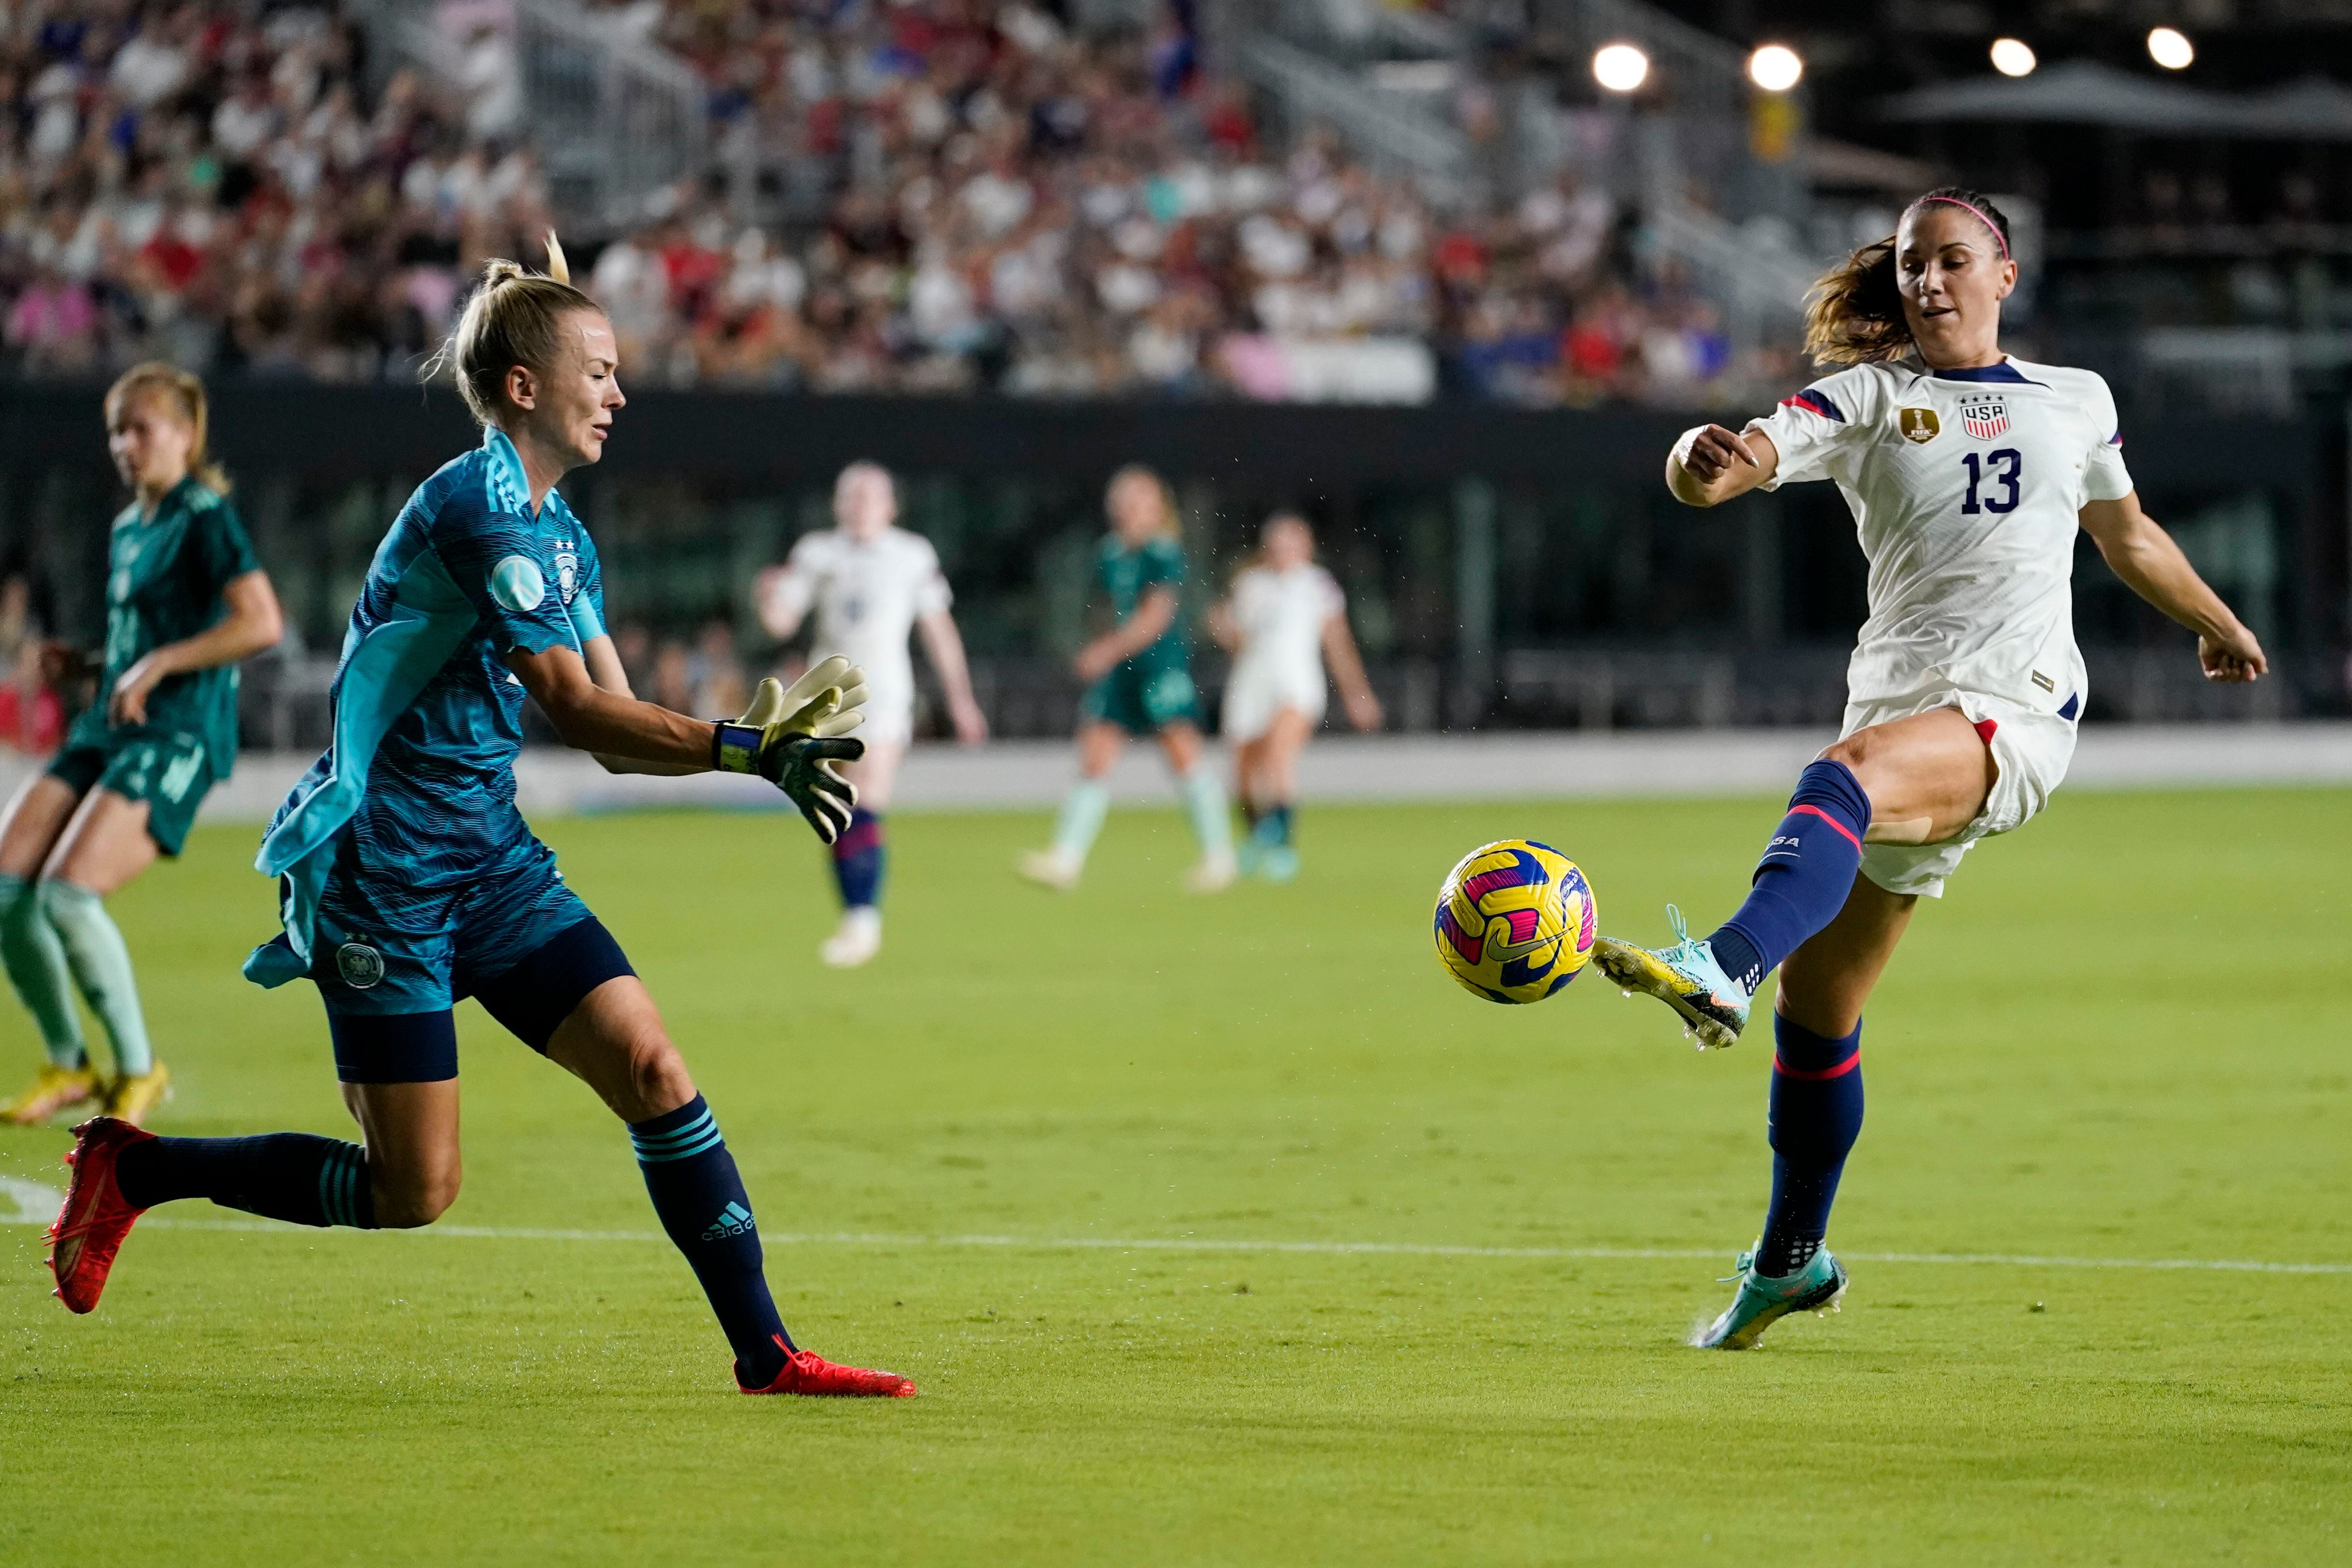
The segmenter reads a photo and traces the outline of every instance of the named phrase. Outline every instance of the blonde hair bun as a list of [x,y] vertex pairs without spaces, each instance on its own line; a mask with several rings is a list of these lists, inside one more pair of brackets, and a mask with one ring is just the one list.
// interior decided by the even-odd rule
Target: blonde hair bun
[[552,229],[545,237],[550,271],[535,274],[517,261],[502,258],[488,259],[451,336],[424,369],[428,379],[453,369],[460,394],[478,423],[491,425],[501,404],[503,384],[510,369],[520,366],[545,375],[561,353],[561,324],[564,317],[577,310],[603,313],[594,300],[570,283],[570,266]]

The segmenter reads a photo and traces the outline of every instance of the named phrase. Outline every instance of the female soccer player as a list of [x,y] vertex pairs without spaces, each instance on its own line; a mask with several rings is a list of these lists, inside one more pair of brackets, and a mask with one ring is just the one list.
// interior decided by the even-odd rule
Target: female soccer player
[[2066,772],[2085,697],[2084,669],[2072,636],[2070,577],[2078,525],[2133,591],[2194,633],[2207,678],[2250,682],[2268,668],[2259,643],[2140,508],[2123,460],[2114,400],[2097,374],[2011,359],[1999,348],[2000,307],[2017,281],[2006,217],[1982,195],[1947,186],[1912,203],[1894,237],[1857,251],[1812,291],[1806,344],[1815,361],[1845,366],[1736,434],[1710,424],[1685,433],[1669,457],[1665,479],[1677,500],[1700,507],[1790,481],[1834,479],[1849,503],[1869,563],[1869,615],[1852,661],[1843,739],[1805,769],[1739,910],[1705,940],[1693,940],[1670,907],[1677,944],[1654,952],[1603,937],[1595,956],[1610,978],[1668,1002],[1706,1047],[1733,1043],[1763,977],[1780,965],[1769,1124],[1775,1174],[1761,1239],[1742,1258],[1737,1299],[1693,1343],[1707,1348],[1747,1349],[1781,1315],[1833,1305],[1847,1278],[1822,1243],[1841,1171],[1863,1121],[1859,1043],[1864,1005],[1923,895],[1936,897],[1976,841],[2016,829],[2042,808]]
[[248,958],[246,974],[267,987],[307,975],[322,994],[343,1099],[365,1137],[361,1145],[300,1133],[225,1139],[160,1139],[105,1116],[78,1127],[72,1181],[51,1241],[58,1296],[77,1313],[94,1309],[121,1242],[147,1206],[194,1196],[299,1225],[412,1227],[433,1222],[457,1196],[460,1169],[454,1001],[471,994],[509,1030],[585,1081],[625,1123],[656,1213],[696,1273],[734,1352],[737,1386],[754,1394],[912,1394],[906,1378],[834,1364],[792,1344],[770,1296],[749,1198],[723,1139],[644,985],[516,810],[513,770],[526,692],[567,741],[618,773],[757,772],[782,787],[828,842],[847,821],[856,793],[827,768],[857,756],[855,673],[830,660],[792,694],[768,681],[742,721],[707,723],[633,699],[604,622],[601,570],[593,542],[553,486],[568,469],[597,461],[622,399],[611,322],[574,288],[551,235],[549,277],[491,260],[446,352],[485,438],[416,489],[380,545],[352,619],[335,683],[333,740],[276,816],[257,863],[281,889],[284,931]]
[[[49,769],[25,784],[0,818],[0,961],[43,1037],[48,1058],[32,1085],[0,1110],[0,1120],[34,1124],[68,1107],[99,1099],[106,1113],[135,1125],[144,1120],[170,1083],[168,1069],[152,1056],[128,947],[102,901],[163,855],[178,856],[203,796],[232,770],[237,744],[237,661],[277,643],[282,626],[278,601],[227,497],[229,481],[206,458],[207,401],[200,381],[171,364],[148,362],[123,374],[103,403],[112,459],[134,498],[110,527],[107,636],[95,701],[79,717]],[[76,984],[108,1030],[114,1073],[103,1080],[89,1066],[73,995]],[[49,660],[60,672],[83,659],[60,645]]]
[[1327,668],[1339,684],[1349,721],[1359,731],[1376,730],[1382,711],[1368,683],[1346,616],[1344,596],[1330,574],[1315,563],[1315,540],[1304,519],[1282,511],[1268,519],[1262,531],[1258,560],[1236,577],[1228,598],[1210,612],[1211,633],[1235,658],[1223,695],[1223,733],[1234,747],[1236,790],[1252,829],[1240,855],[1243,867],[1277,883],[1292,880],[1299,866],[1292,837],[1297,760],[1327,709]]
[[1108,810],[1110,793],[1103,782],[1129,736],[1157,736],[1173,773],[1202,858],[1187,877],[1194,891],[1213,892],[1230,885],[1238,874],[1224,798],[1214,775],[1202,763],[1195,689],[1179,611],[1184,563],[1173,505],[1162,479],[1148,468],[1131,464],[1114,475],[1105,496],[1112,530],[1100,545],[1097,580],[1108,599],[1116,626],[1087,644],[1075,661],[1076,672],[1090,684],[1084,696],[1077,742],[1081,777],[1064,800],[1051,848],[1024,854],[1019,868],[1031,880],[1063,890],[1075,887]]
[[910,630],[919,628],[931,663],[945,690],[951,724],[960,742],[977,745],[987,738],[987,722],[974,699],[964,648],[950,608],[952,596],[932,545],[923,536],[894,527],[898,504],[891,475],[876,463],[857,461],[838,475],[833,502],[836,529],[808,533],[796,542],[784,565],[761,573],[755,593],[763,625],[780,641],[790,638],[814,607],[817,622],[811,658],[838,654],[865,671],[868,697],[861,736],[866,754],[845,771],[859,796],[850,826],[832,846],[835,874],[844,912],[838,931],[819,947],[823,962],[836,968],[861,965],[878,953],[883,929],[879,907],[886,867],[883,815],[891,802],[897,772],[912,736],[915,686],[908,647]]

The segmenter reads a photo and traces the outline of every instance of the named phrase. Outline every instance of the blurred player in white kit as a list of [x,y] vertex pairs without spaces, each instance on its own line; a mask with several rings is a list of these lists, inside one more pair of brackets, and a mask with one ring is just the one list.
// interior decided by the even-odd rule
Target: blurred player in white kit
[[1348,720],[1360,731],[1379,729],[1383,715],[1368,682],[1347,620],[1343,594],[1328,572],[1315,563],[1315,541],[1307,522],[1293,512],[1277,512],[1264,524],[1256,560],[1235,577],[1230,595],[1207,617],[1212,636],[1235,657],[1223,700],[1223,733],[1234,749],[1236,792],[1252,828],[1241,854],[1243,869],[1276,882],[1291,880],[1298,868],[1293,831],[1297,759],[1327,710],[1327,674],[1338,682]]
[[836,527],[806,534],[796,542],[784,565],[761,572],[754,593],[763,626],[779,641],[791,638],[813,611],[815,618],[811,661],[839,653],[865,669],[867,690],[865,755],[845,770],[859,793],[851,824],[832,847],[834,869],[844,910],[840,926],[819,948],[823,962],[836,968],[861,965],[879,952],[882,931],[880,903],[885,870],[884,814],[890,805],[896,773],[912,738],[915,682],[908,645],[910,632],[919,627],[929,658],[945,690],[950,721],[960,742],[975,745],[987,740],[988,724],[974,699],[963,645],[950,609],[952,596],[930,542],[895,525],[898,502],[893,479],[880,465],[861,460],[845,468],[836,479],[833,505]]

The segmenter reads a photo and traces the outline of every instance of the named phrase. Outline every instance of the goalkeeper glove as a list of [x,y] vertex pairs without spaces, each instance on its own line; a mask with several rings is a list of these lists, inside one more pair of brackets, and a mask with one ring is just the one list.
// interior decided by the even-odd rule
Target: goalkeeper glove
[[787,689],[772,678],[762,679],[746,713],[733,723],[720,722],[714,729],[713,766],[719,771],[759,773],[779,787],[802,813],[823,842],[833,844],[848,825],[856,796],[855,786],[838,773],[838,764],[862,756],[865,743],[845,735],[862,721],[860,704],[866,696],[862,671],[836,656],[821,662]]
[[863,671],[837,654],[815,664],[787,689],[772,678],[761,679],[751,706],[736,723],[761,729],[781,720],[789,730],[826,739],[847,733],[861,724],[866,690]]

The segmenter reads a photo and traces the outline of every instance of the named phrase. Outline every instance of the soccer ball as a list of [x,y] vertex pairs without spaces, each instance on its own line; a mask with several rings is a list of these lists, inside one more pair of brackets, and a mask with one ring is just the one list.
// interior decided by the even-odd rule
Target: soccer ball
[[1593,892],[1580,869],[1558,851],[1541,843],[1514,839],[1491,843],[1473,851],[1453,868],[1440,889],[1433,920],[1434,952],[1449,974],[1465,988],[1493,1002],[1517,1004],[1538,1002],[1567,985],[1583,969],[1596,942],[1597,911]]

